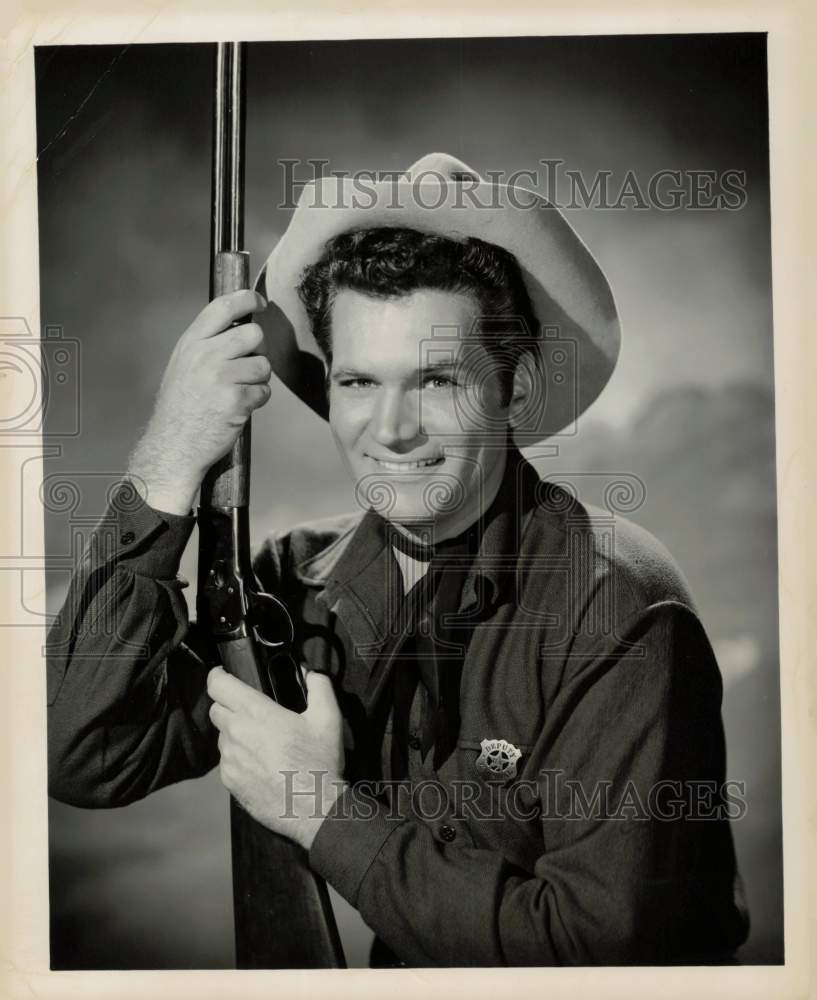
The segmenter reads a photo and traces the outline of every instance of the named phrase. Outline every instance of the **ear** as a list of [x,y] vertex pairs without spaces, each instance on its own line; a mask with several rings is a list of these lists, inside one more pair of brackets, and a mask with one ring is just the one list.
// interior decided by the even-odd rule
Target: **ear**
[[524,416],[527,405],[534,390],[534,381],[530,362],[527,356],[523,356],[517,363],[514,375],[512,395],[509,407],[509,422],[511,427],[517,427]]

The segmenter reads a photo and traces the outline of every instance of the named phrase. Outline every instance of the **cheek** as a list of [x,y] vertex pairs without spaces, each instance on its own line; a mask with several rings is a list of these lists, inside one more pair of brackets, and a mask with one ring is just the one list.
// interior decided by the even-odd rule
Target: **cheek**
[[358,438],[368,419],[363,406],[351,404],[348,400],[339,400],[330,396],[329,426],[337,442],[344,446],[350,445]]
[[505,392],[500,378],[495,372],[488,377],[483,379],[474,390],[475,396],[473,404],[475,411],[480,413],[486,421],[494,423],[506,414],[507,408],[504,404],[504,398]]
[[438,433],[453,437],[458,433],[462,434],[466,429],[463,410],[463,400],[455,398],[454,393],[428,393],[421,395],[419,402],[419,421],[425,434]]
[[425,423],[426,430],[432,429],[445,435],[452,444],[460,443],[464,447],[472,447],[474,443],[502,433],[507,421],[508,412],[500,408],[493,392],[487,389],[472,388],[460,391],[458,395],[449,399],[445,404],[439,403],[432,407],[428,407]]

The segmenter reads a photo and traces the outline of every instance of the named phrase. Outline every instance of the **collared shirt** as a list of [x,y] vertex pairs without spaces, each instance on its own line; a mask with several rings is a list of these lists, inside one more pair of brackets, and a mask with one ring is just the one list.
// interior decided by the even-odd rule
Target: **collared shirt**
[[[384,787],[383,748],[389,741],[388,678],[382,656],[400,592],[371,513],[318,523],[267,540],[255,563],[261,582],[286,602],[296,618],[298,651],[309,667],[331,675],[344,718],[349,790],[338,799],[312,844],[310,862],[359,912],[390,949],[409,965],[649,964],[724,961],[747,934],[746,916],[739,902],[726,793],[720,678],[715,658],[682,576],[661,543],[624,519],[583,505],[540,479],[519,454],[510,455],[501,504],[482,533],[465,575],[455,612],[470,634],[463,652],[456,737],[444,760],[421,750],[408,756],[406,785]],[[204,773],[218,762],[217,736],[207,718],[207,647],[188,618],[175,571],[193,520],[161,515],[144,507],[119,512],[116,552],[87,559],[76,573],[62,616],[49,637],[49,762],[52,794],[75,805],[123,805],[173,781]],[[496,772],[485,766],[489,753],[519,758]],[[113,631],[94,627],[105,615],[118,625]]]
[[[381,747],[379,772],[388,782],[418,776],[417,763],[432,752],[435,769],[451,754],[459,728],[459,692],[463,661],[475,621],[474,615],[459,613],[463,587],[479,551],[485,527],[514,505],[509,484],[513,484],[513,477],[507,476],[494,501],[475,523],[456,536],[429,547],[413,547],[428,564],[423,575],[405,592],[403,579],[394,555],[396,549],[406,550],[406,543],[399,530],[378,516],[366,518],[356,534],[355,543],[346,548],[347,567],[339,569],[363,582],[364,575],[376,589],[384,580],[388,581],[382,592],[395,595],[393,617],[391,605],[384,608],[384,625],[388,625],[388,635],[380,647],[370,683],[378,685],[381,717],[386,719]],[[358,554],[370,551],[364,537],[374,532],[382,552],[373,561]],[[366,770],[370,776],[376,769],[371,761]],[[372,705],[370,717],[378,714]]]

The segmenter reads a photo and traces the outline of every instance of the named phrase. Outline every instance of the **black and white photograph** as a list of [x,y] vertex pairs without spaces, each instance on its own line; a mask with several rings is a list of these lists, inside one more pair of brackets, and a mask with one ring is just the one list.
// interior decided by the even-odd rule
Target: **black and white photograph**
[[784,914],[780,608],[768,44],[766,31],[481,35],[464,36],[34,45],[39,327],[5,317],[6,379],[42,378],[41,405],[6,414],[4,428],[42,436],[41,464],[19,464],[44,532],[45,616],[41,618],[47,757],[48,953],[51,971],[404,969],[784,966]]

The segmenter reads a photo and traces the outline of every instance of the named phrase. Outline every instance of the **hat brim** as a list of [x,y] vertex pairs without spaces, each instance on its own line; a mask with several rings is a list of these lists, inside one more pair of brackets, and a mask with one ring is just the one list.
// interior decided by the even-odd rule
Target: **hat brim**
[[287,229],[269,257],[256,282],[270,304],[260,319],[266,335],[274,373],[301,399],[326,420],[328,415],[322,355],[313,337],[306,311],[297,290],[306,268],[318,261],[328,240],[352,229],[387,227],[408,228],[457,240],[474,237],[512,252],[520,267],[540,329],[531,332],[537,395],[514,434],[517,445],[524,446],[570,428],[607,384],[616,364],[622,339],[615,301],[604,273],[576,232],[556,208],[533,191],[480,181],[467,186],[440,178],[371,183],[362,191],[352,178],[332,177],[306,185]]

